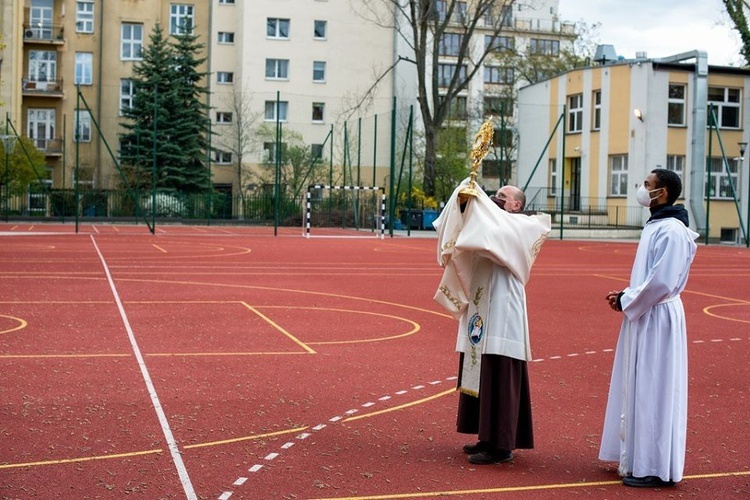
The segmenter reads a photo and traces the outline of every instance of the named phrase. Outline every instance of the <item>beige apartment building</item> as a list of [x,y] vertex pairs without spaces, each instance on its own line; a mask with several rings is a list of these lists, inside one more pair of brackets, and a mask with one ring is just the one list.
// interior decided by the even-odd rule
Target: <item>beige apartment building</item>
[[[590,67],[573,70],[521,90],[519,101],[519,184],[527,187],[527,194],[534,204],[558,206],[564,204],[567,220],[585,224],[596,218],[612,219],[620,215],[635,214],[636,220],[620,221],[623,225],[638,226],[648,218],[648,212],[636,203],[635,192],[652,168],[664,168],[678,172],[683,182],[683,193],[680,201],[689,209],[692,226],[712,241],[744,242],[748,226],[750,190],[747,145],[750,135],[745,112],[750,90],[750,70],[736,68],[708,66],[706,52],[692,51],[670,57],[650,59],[644,54],[633,60],[608,59]],[[715,127],[711,127],[710,109],[716,117]]]

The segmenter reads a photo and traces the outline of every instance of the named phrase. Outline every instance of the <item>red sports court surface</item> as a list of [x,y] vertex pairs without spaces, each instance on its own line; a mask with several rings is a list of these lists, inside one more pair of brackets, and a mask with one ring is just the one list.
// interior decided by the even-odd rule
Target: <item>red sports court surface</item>
[[469,498],[748,498],[750,494],[750,367],[750,250],[736,247],[700,246],[683,299],[687,311],[690,348],[689,438],[684,481],[671,490],[634,490],[621,486],[614,464],[596,460],[619,317],[607,307],[603,294],[626,283],[636,243],[549,240],[543,248],[527,288],[534,359],[530,366],[536,449],[517,451],[514,462],[483,467],[469,464],[460,447],[472,438],[455,433],[457,355],[453,351],[457,325],[431,300],[441,275],[435,256],[434,238],[302,238],[301,230],[256,228],[160,226],[154,236],[143,226],[81,226],[4,224],[0,234],[0,498],[249,498],[258,499]]

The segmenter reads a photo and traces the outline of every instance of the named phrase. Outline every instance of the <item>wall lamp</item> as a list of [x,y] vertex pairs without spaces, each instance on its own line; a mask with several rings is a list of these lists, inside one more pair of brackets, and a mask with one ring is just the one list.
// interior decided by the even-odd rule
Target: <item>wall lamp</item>
[[635,117],[642,122],[644,121],[643,114],[642,112],[639,108],[635,108],[633,112]]
[[739,142],[738,143],[739,149],[741,158],[744,159],[744,155],[747,148],[748,143],[743,141]]

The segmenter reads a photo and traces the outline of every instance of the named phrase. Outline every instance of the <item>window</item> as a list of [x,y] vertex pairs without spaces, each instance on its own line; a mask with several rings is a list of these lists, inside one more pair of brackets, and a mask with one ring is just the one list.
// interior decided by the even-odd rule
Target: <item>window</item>
[[74,116],[73,132],[74,142],[91,142],[91,116],[88,111],[78,110]]
[[29,53],[29,74],[28,72],[29,81],[36,82],[53,82],[56,78],[56,51],[43,51],[31,50]]
[[312,122],[324,122],[324,115],[325,105],[324,103],[314,102],[312,105]]
[[493,136],[493,141],[492,145],[496,148],[508,148],[512,147],[513,143],[513,133],[511,129],[506,127],[504,128],[498,128],[494,129]]
[[458,33],[444,33],[440,39],[439,48],[439,55],[444,56],[458,56],[463,39],[463,35]]
[[[453,7],[451,22],[458,23],[463,23],[466,19],[467,3],[464,1],[456,1]],[[448,14],[449,2],[446,0],[437,0],[437,11],[440,21],[443,22]]]
[[172,4],[170,7],[170,29],[169,33],[173,35],[187,34],[191,33],[194,25],[194,8],[192,5],[180,4]]
[[482,176],[489,178],[498,178],[502,179],[501,184],[505,184],[506,180],[510,180],[510,175],[512,171],[513,162],[509,159],[503,159],[502,161],[498,159],[484,159],[482,162]]
[[[718,127],[723,128],[732,128],[736,129],[740,127],[740,113],[741,91],[737,88],[708,87],[708,98],[709,110],[714,106],[714,111]],[[713,122],[709,111],[708,120],[709,125]]]
[[609,157],[610,180],[609,195],[613,197],[624,197],[627,195],[628,173],[628,155],[615,155]]
[[235,0],[219,0],[219,2],[217,2],[221,5],[223,4],[226,5],[233,5],[235,4]]
[[685,96],[686,86],[681,84],[670,84],[668,90],[668,125],[682,126],[686,125],[685,118],[686,101]]
[[[438,85],[441,87],[448,87],[452,78],[456,71],[458,65],[452,64],[438,64]],[[459,79],[465,79],[467,74],[465,65],[462,65],[459,71]]]
[[311,144],[311,155],[312,159],[317,160],[319,160],[323,158],[324,146],[323,144]]
[[75,79],[74,84],[91,85],[93,81],[92,75],[93,71],[93,53],[77,52],[75,55]]
[[484,75],[484,83],[491,84],[512,84],[514,80],[514,69],[510,67],[501,67],[485,66]]
[[[467,96],[456,96],[451,99],[449,104],[449,108],[447,116],[448,120],[465,120],[467,117]],[[445,101],[445,96],[440,96],[439,99],[441,104]]]
[[289,61],[284,59],[266,59],[266,73],[265,75],[267,79],[288,79],[288,69]]
[[559,56],[559,46],[560,42],[557,40],[540,39],[532,38],[530,41],[529,52],[532,54],[538,55]]
[[267,18],[267,38],[287,39],[289,38],[290,28],[290,19],[271,18]]
[[232,32],[218,32],[218,43],[229,44],[233,44],[234,42],[235,34]]
[[488,51],[499,52],[497,53],[511,52],[515,50],[515,39],[512,37],[504,36],[500,36],[494,37],[490,35],[485,35],[485,45]]
[[224,151],[218,149],[214,149],[214,162],[220,164],[232,164],[232,153]]
[[686,185],[684,175],[684,167],[686,159],[685,155],[668,155],[666,163],[666,169],[674,172],[679,176],[682,182],[683,187],[681,197],[684,198],[684,196]]
[[277,111],[277,101],[265,101],[265,112],[264,117],[265,121],[287,121],[288,109],[288,101],[278,101],[278,114]]
[[709,164],[709,170],[710,174],[706,179],[705,190],[712,199],[734,199],[733,185],[736,192],[738,184],[738,171],[739,161],[728,161],[725,168],[722,157],[711,157]]
[[135,94],[135,81],[128,79],[121,79],[120,90],[120,107],[119,109],[120,115],[123,115],[125,111],[132,108]]
[[568,132],[574,133],[583,131],[582,130],[583,104],[582,93],[568,97]]
[[326,61],[313,61],[313,82],[325,82],[326,78]]
[[484,116],[512,116],[513,110],[511,97],[484,97]]
[[221,71],[217,72],[217,83],[233,83],[233,72],[224,72]]
[[76,33],[93,33],[94,27],[94,3],[91,1],[78,1],[76,4]]
[[556,196],[557,194],[558,177],[557,164],[556,159],[549,159],[549,187],[548,196]]
[[601,90],[597,90],[593,92],[592,99],[593,103],[592,112],[592,130],[601,130]]
[[55,129],[56,113],[55,109],[35,108],[29,108],[27,112],[27,135],[33,142],[36,147],[43,151],[47,150],[51,141],[55,139]]
[[[262,160],[269,163],[273,163],[277,160],[276,153],[277,150],[275,142],[263,142],[263,156]],[[282,160],[285,155],[287,148],[286,143],[282,142],[281,144]]]
[[321,20],[314,20],[314,39],[327,39],[327,21]]
[[216,115],[216,123],[221,124],[229,124],[233,122],[233,113],[231,112],[217,112]]
[[121,29],[121,60],[138,60],[142,59],[143,41],[143,25],[141,24],[123,23]]

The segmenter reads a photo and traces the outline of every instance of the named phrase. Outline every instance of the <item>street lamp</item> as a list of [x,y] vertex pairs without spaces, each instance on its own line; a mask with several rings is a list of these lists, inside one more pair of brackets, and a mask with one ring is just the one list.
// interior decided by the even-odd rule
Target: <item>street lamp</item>
[[[747,208],[746,230],[745,233],[746,246],[750,249],[750,164],[749,164],[747,177],[748,181],[748,189],[745,201]],[[744,165],[744,155],[749,142],[741,141],[738,144],[740,152],[740,158],[741,166]]]

